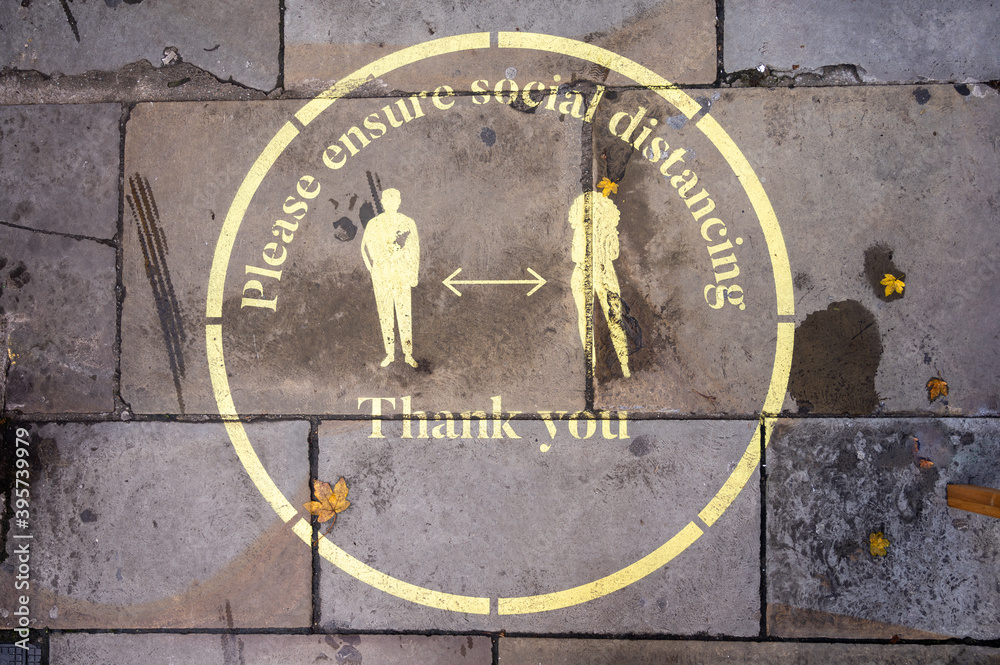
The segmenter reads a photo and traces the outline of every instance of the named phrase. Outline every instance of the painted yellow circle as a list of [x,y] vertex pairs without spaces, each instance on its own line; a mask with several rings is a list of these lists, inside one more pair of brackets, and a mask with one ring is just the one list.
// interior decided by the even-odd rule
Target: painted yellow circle
[[[241,184],[226,217],[217,243],[209,280],[206,331],[208,364],[217,405],[237,454],[255,486],[285,523],[296,519],[298,512],[273,482],[253,448],[234,406],[223,356],[221,319],[224,283],[235,238],[252,197],[277,158],[300,132],[290,121],[268,143]],[[758,217],[771,259],[779,317],[790,317],[794,312],[791,271],[780,226],[765,191],[745,156],[711,114],[705,114],[695,125],[720,151],[743,187]],[[563,608],[593,600],[625,587],[660,569],[704,534],[703,528],[692,521],[654,552],[610,575],[577,587],[535,596],[497,598],[497,610],[500,615],[531,613]],[[625,76],[654,91],[692,120],[702,107],[687,94],[647,68],[603,48],[570,39],[534,33],[498,32],[496,47],[547,51],[586,60]],[[760,461],[761,434],[781,409],[789,377],[793,345],[794,321],[779,319],[771,381],[761,411],[761,422],[734,471],[697,517],[707,528],[712,526],[741,492]],[[361,68],[311,100],[294,115],[304,127],[335,102],[370,80],[420,60],[465,50],[491,48],[491,33],[473,33],[425,42],[388,55]],[[491,598],[450,594],[414,585],[382,573],[353,557],[325,537],[319,537],[318,552],[337,567],[368,585],[403,599],[439,609],[476,614],[490,614]],[[311,524],[301,517],[291,527],[306,544],[312,544]]]

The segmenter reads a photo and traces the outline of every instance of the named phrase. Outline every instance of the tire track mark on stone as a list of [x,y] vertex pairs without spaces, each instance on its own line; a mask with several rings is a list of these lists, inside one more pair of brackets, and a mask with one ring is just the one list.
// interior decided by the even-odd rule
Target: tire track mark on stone
[[185,410],[182,394],[181,382],[185,374],[183,347],[186,337],[179,305],[175,294],[166,260],[168,250],[165,236],[161,229],[158,211],[147,179],[137,173],[129,178],[130,194],[126,196],[136,224],[147,276],[151,287],[172,374],[180,410],[183,414]]

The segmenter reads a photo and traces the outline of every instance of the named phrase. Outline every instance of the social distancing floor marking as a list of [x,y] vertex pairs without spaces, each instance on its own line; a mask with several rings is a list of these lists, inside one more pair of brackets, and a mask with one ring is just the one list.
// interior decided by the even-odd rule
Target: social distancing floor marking
[[[283,521],[294,522],[291,529],[310,547],[313,541],[313,529],[271,479],[254,449],[234,405],[225,364],[221,322],[224,285],[235,240],[253,196],[280,155],[301,132],[291,120],[284,125],[262,151],[241,184],[226,217],[217,242],[209,280],[206,310],[206,335],[208,364],[217,405],[235,450],[253,483]],[[296,122],[304,129],[326,109],[372,79],[425,59],[474,49],[520,49],[549,52],[582,59],[618,73],[655,92],[691,120],[703,111],[701,105],[667,80],[639,64],[600,47],[566,38],[523,32],[482,32],[443,38],[408,47],[365,65],[307,103],[295,115]],[[692,521],[650,554],[610,575],[576,587],[537,595],[497,598],[496,607],[499,615],[524,614],[559,609],[591,601],[623,588],[662,568],[700,538],[705,530]],[[713,143],[733,171],[747,195],[759,221],[770,254],[779,317],[790,317],[794,312],[791,271],[779,223],[763,187],[747,159],[710,113],[703,114],[694,125]],[[795,322],[783,319],[777,323],[775,357],[769,387],[761,409],[761,421],[740,460],[720,489],[696,517],[710,529],[739,495],[759,464],[762,430],[767,438],[774,416],[780,411],[789,379]],[[491,614],[491,598],[451,594],[405,582],[381,572],[355,558],[324,536],[318,537],[318,552],[330,563],[364,583],[399,598],[438,609],[474,614]]]

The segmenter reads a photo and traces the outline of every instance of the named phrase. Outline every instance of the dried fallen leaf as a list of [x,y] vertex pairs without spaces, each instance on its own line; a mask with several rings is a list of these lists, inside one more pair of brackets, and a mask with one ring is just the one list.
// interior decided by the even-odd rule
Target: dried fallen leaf
[[934,466],[934,462],[928,458],[920,457],[917,461],[919,468],[926,469]]
[[886,273],[884,278],[881,280],[880,284],[886,287],[884,292],[886,297],[890,296],[894,291],[897,293],[902,294],[905,286],[905,284],[902,280],[897,278],[893,274]]
[[345,480],[342,476],[332,489],[329,483],[313,479],[313,491],[318,501],[310,501],[303,505],[310,514],[316,516],[321,523],[333,519],[330,528],[335,524],[337,514],[342,512],[350,506],[350,502],[346,500],[348,490]]
[[617,193],[618,189],[617,183],[611,181],[605,176],[598,184],[598,188],[602,188],[602,193],[604,197],[608,197],[610,193]]
[[882,532],[870,533],[870,553],[874,556],[886,556],[886,548],[891,544],[884,536]]
[[927,381],[926,387],[928,390],[928,397],[929,401],[933,401],[940,396],[948,396],[948,385],[944,380],[939,377],[934,377]]

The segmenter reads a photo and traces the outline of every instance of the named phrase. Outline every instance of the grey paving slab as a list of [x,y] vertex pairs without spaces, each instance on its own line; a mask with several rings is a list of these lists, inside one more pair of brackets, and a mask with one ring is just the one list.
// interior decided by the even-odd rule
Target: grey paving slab
[[[7,559],[0,567],[3,626],[10,627],[15,619],[12,607],[20,592],[28,594],[32,628],[160,628],[305,627],[311,623],[311,556],[308,548],[274,513],[242,468],[221,424],[137,423],[103,423],[90,425],[47,425],[31,429],[30,504],[27,529],[11,515],[10,534],[30,534],[30,539],[7,538]],[[278,489],[299,506],[308,496],[307,422],[246,424],[247,432],[258,440],[256,451]],[[29,543],[29,590],[15,591],[14,580],[21,555],[12,556],[26,539]]]
[[[595,403],[598,408],[664,411],[689,414],[754,414],[763,410],[776,361],[779,313],[770,243],[736,173],[715,144],[675,106],[653,92],[620,91],[603,99],[593,122],[593,188],[601,193],[601,181],[615,182],[618,189],[602,199],[606,212],[595,214],[593,246],[610,243],[607,255],[611,270],[595,269],[594,341],[595,347]],[[718,91],[695,91],[694,98],[685,97],[694,108],[711,106]],[[627,346],[629,373],[619,352]],[[615,300],[621,311],[615,315]]]
[[[947,507],[946,487],[949,483],[1000,486],[997,422],[991,419],[782,420],[776,425],[767,459],[767,547],[769,631],[777,636],[879,638],[911,634],[996,639],[1000,632],[1000,589],[998,585],[1000,521]],[[883,557],[870,553],[870,534],[879,532],[890,542]]]
[[104,2],[70,3],[53,0],[36,0],[26,3],[6,3],[0,11],[0,66],[39,71],[46,74],[77,74],[93,70],[115,70],[142,59],[159,66],[163,62],[166,48],[174,49],[181,59],[211,72],[221,79],[235,81],[254,88],[269,90],[276,86],[279,69],[279,3],[275,0],[257,0],[241,4],[238,12],[225,3],[191,3],[184,0],[163,0],[159,2],[131,2],[127,0],[108,0]]
[[[597,45],[653,68],[661,76],[678,83],[711,83],[716,77],[715,3],[704,0],[632,0],[612,6],[595,2],[544,2],[454,3],[439,1],[401,7],[393,11],[380,4],[353,6],[307,0],[291,0],[285,7],[285,87],[296,92],[317,93],[371,62],[397,50],[431,40],[470,33],[515,31],[567,37]],[[588,62],[531,51],[491,50],[479,49],[461,61],[429,62],[382,76],[371,87],[372,92],[397,90],[416,91],[447,84],[457,90],[470,90],[474,80],[486,80],[490,88],[506,78],[526,83],[533,80],[550,81],[557,74],[566,82],[583,78],[600,81],[608,76]]]
[[[478,419],[470,422],[470,439],[459,425],[456,439],[419,440],[419,422],[415,416],[407,439],[405,422],[381,423],[383,438],[371,438],[371,423],[323,423],[319,435],[319,476],[332,482],[344,476],[352,505],[340,515],[329,536],[337,550],[321,545],[320,624],[324,630],[491,630],[609,634],[643,633],[754,635],[759,631],[759,511],[757,475],[750,475],[745,487],[717,522],[704,510],[729,477],[752,440],[756,422],[628,422],[627,439],[606,439],[600,425],[590,438],[575,439],[567,421],[550,423],[558,428],[553,438],[544,422],[515,421],[509,424],[519,438],[492,439],[493,425],[479,438]],[[430,594],[375,577],[371,587],[348,573],[359,565],[341,557],[340,550],[355,561]],[[447,422],[431,420],[429,434],[447,433]],[[463,597],[454,604],[433,595],[434,591]],[[577,423],[576,433],[586,437],[586,427]]]
[[725,663],[737,663],[748,665],[792,662],[803,665],[864,663],[874,665],[944,665],[985,665],[1000,662],[1000,649],[968,646],[883,645],[802,643],[798,644],[637,640],[633,641],[583,639],[579,640],[532,638],[511,639],[501,638],[499,652],[501,665],[541,665],[617,663],[632,665],[667,663],[681,663],[695,665]]
[[[407,395],[413,409],[488,410],[497,396],[506,411],[584,408],[585,367],[572,291],[572,233],[565,212],[579,191],[581,122],[562,121],[556,112],[529,117],[503,105],[477,107],[470,98],[340,100],[310,123],[278,157],[253,196],[232,243],[224,287],[208,300],[209,324],[221,325],[224,362],[237,412],[371,415],[371,398],[394,398],[398,414]],[[128,294],[123,311],[122,397],[138,412],[217,412],[206,364],[204,317],[213,257],[233,198],[257,157],[303,104],[299,103],[140,105],[133,111],[126,140],[127,187],[124,279]],[[416,270],[399,278],[396,308],[410,304],[410,325],[384,301],[385,328],[394,340],[389,366],[372,274],[366,265],[379,233],[396,233],[394,244]],[[399,212],[414,224],[367,234],[383,195],[400,191]],[[396,287],[382,257],[375,269],[380,293],[392,294]],[[532,283],[475,283],[479,280],[512,280]],[[417,368],[407,365],[408,340]]]
[[51,665],[69,665],[98,662],[113,665],[141,662],[151,665],[166,665],[179,662],[231,662],[243,665],[260,665],[325,662],[348,663],[376,662],[388,665],[418,663],[430,665],[475,664],[487,665],[492,662],[492,645],[489,637],[477,636],[307,635],[226,634],[222,635],[167,635],[163,634],[97,635],[57,633],[51,638],[50,661]]
[[90,413],[109,412],[114,409],[113,386],[115,362],[113,349],[116,323],[115,288],[115,249],[95,242],[0,226],[0,314],[5,346],[5,402],[7,410],[28,413]]
[[0,221],[37,229],[108,239],[116,235],[117,223],[120,137],[119,122],[121,111],[119,105],[97,105],[80,106],[17,106],[0,108]]
[[925,1],[876,5],[855,3],[848,0],[793,2],[782,0],[754,0],[726,5],[724,39],[725,69],[729,72],[765,66],[786,71],[816,69],[826,65],[848,64],[860,67],[863,79],[868,82],[985,81],[1000,78],[1000,51],[995,47],[1000,35],[1000,24],[994,7],[986,3],[972,1],[952,3],[945,8],[936,3]]
[[[793,278],[796,331],[788,410],[818,414],[927,413],[946,415],[989,415],[1000,411],[1000,396],[996,390],[998,324],[992,283],[998,239],[992,230],[1000,199],[992,176],[1000,166],[995,140],[1000,98],[990,89],[981,97],[960,94],[952,85],[725,91],[710,111],[741,149],[762,181],[783,231]],[[926,383],[939,374],[949,384],[949,394],[930,402]],[[888,272],[904,279],[905,292],[887,297],[880,282]]]

